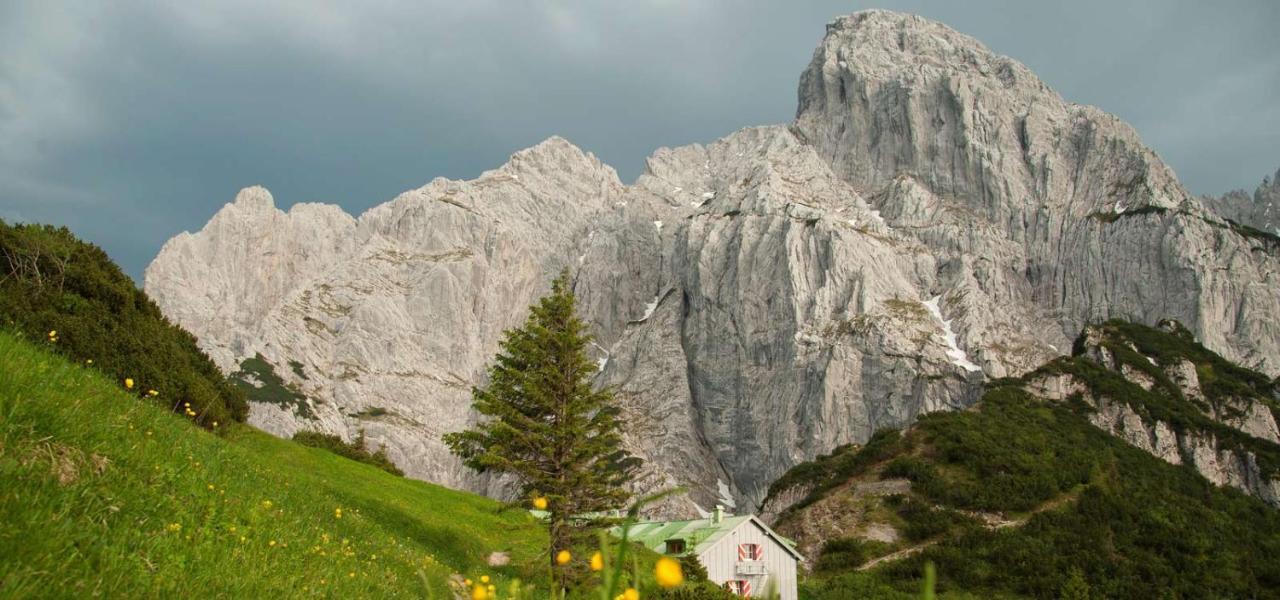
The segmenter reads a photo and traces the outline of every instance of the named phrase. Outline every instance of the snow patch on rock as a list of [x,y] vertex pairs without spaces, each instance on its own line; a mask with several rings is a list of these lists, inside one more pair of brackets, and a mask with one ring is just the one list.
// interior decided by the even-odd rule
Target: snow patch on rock
[[950,358],[952,363],[970,372],[980,371],[981,367],[970,361],[966,353],[958,347],[957,337],[951,327],[952,321],[944,319],[939,306],[941,296],[936,296],[923,303],[931,314],[941,325],[943,332],[943,338],[947,348],[946,354]]

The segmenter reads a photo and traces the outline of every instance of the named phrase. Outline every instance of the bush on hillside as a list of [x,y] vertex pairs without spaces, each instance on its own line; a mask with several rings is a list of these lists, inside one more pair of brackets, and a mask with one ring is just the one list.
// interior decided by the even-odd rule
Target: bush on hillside
[[248,416],[244,393],[230,385],[188,332],[166,321],[156,305],[97,246],[77,240],[66,228],[36,225],[10,225],[0,220],[0,325],[13,330],[27,339],[46,344],[73,361],[101,370],[123,385],[126,379],[132,379],[134,392],[180,413],[194,413],[193,419],[206,427],[218,422],[242,421]]
[[366,447],[366,441],[364,431],[360,430],[357,439],[350,443],[344,442],[339,436],[312,431],[300,431],[294,434],[293,441],[306,446],[323,449],[352,460],[371,465],[398,476],[405,475],[386,455],[385,448],[380,448],[375,452],[369,452]]
[[829,540],[824,544],[814,567],[818,572],[838,572],[852,570],[861,566],[873,558],[889,553],[893,546],[884,542],[856,537],[845,537]]

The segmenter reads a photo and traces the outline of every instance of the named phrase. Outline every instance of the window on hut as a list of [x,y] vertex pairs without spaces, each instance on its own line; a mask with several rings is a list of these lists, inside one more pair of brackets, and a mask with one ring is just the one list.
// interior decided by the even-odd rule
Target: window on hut
[[670,539],[666,541],[666,545],[665,554],[683,554],[686,550],[686,543],[684,539]]

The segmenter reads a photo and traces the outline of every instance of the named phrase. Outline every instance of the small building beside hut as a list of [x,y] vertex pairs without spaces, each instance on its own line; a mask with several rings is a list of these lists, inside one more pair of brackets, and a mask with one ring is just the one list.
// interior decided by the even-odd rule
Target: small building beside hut
[[629,528],[628,538],[658,553],[673,556],[694,556],[706,568],[709,580],[742,597],[766,598],[772,586],[782,600],[798,600],[797,577],[798,563],[803,560],[791,541],[779,535],[755,516],[726,516],[719,506],[710,517],[693,520],[637,523]]

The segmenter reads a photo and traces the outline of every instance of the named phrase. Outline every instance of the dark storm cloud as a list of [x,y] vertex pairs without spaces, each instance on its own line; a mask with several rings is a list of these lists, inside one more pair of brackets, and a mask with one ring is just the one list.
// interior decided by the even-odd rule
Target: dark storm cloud
[[[712,140],[744,126],[786,122],[794,115],[796,82],[830,18],[869,6],[847,2],[640,1],[576,2],[489,1],[332,3],[314,2],[51,3],[18,1],[0,4],[0,219],[61,223],[104,247],[136,278],[168,236],[198,228],[243,185],[264,184],[284,207],[300,201],[337,202],[353,214],[438,176],[469,178],[501,164],[510,153],[556,133],[595,153],[631,181],[654,148]],[[1097,105],[1131,122],[1196,193],[1252,186],[1280,163],[1280,2],[1233,3],[1099,2],[1052,6],[1026,2],[887,2],[876,6],[914,12],[946,23],[1027,64],[1069,100]]]

